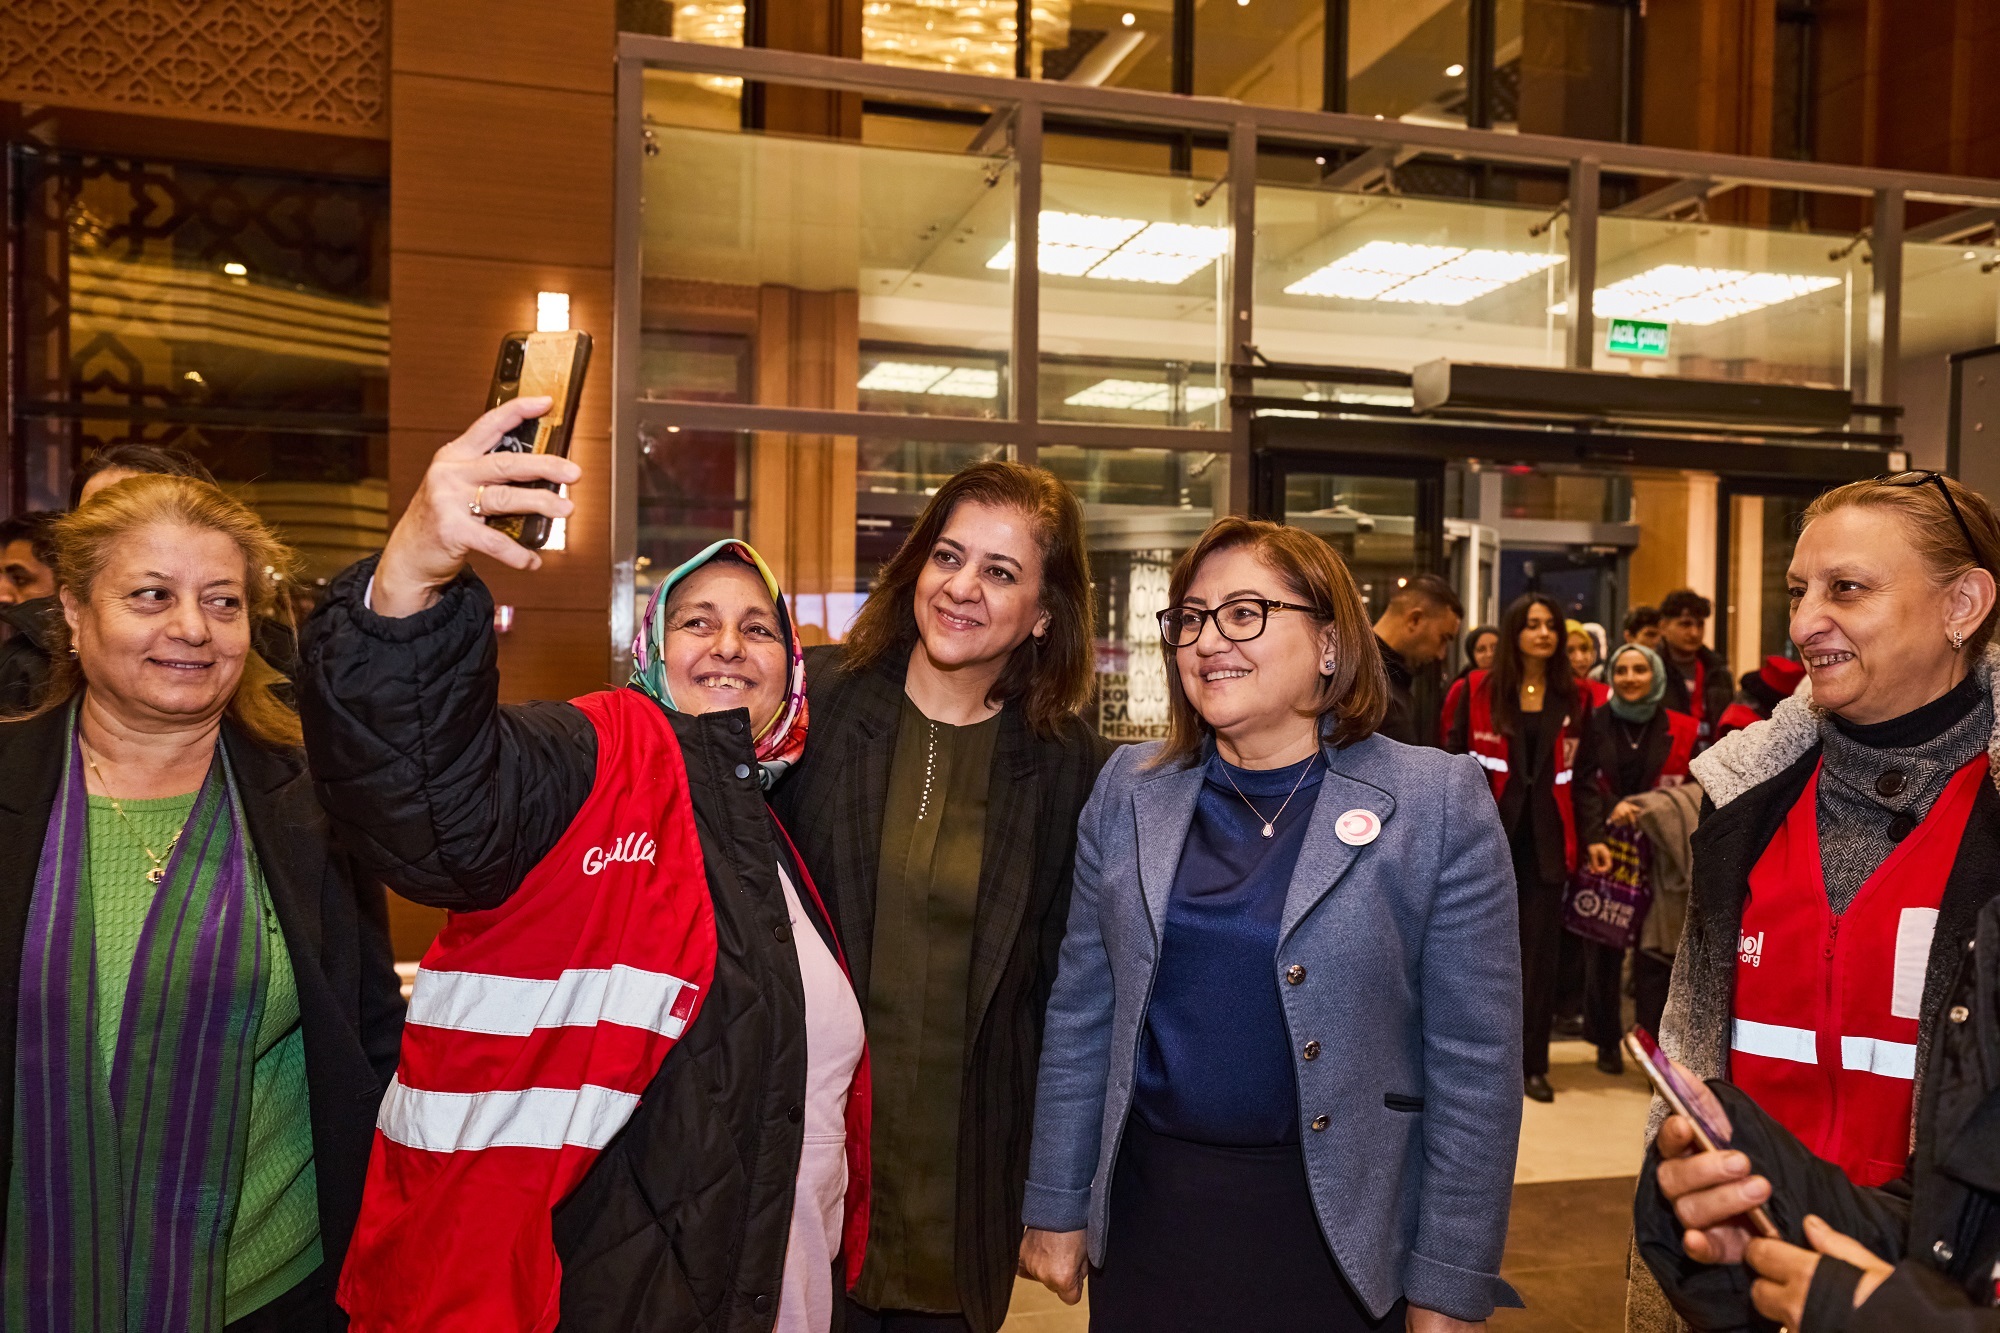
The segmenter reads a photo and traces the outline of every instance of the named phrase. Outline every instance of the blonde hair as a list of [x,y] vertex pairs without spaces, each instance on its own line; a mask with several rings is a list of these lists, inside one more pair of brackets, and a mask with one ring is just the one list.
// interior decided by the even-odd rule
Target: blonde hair
[[[292,573],[297,558],[252,511],[212,484],[185,477],[149,474],[131,477],[106,488],[54,524],[51,535],[58,584],[79,606],[86,603],[118,544],[143,528],[166,523],[222,534],[234,543],[245,560],[245,608],[252,622],[276,610],[278,581]],[[272,690],[286,679],[252,648],[226,710],[258,741],[274,747],[295,747],[303,743],[299,718]],[[66,705],[85,684],[66,617],[50,616],[52,668],[37,713]]]
[[[1976,568],[1984,568],[2000,580],[2000,518],[1982,495],[1941,474],[1905,473],[1848,483],[1819,495],[1804,511],[1799,529],[1836,510],[1849,507],[1888,510],[1902,517],[1910,544],[1925,564],[1936,586],[1945,587]],[[1965,645],[1976,661],[1993,637],[2000,614],[1999,600],[1968,638]]]

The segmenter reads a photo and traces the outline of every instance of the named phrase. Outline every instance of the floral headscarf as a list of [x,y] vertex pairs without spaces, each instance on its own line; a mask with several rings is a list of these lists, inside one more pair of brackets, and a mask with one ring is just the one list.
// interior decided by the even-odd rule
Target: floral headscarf
[[786,694],[777,712],[755,736],[755,756],[760,765],[762,787],[768,791],[789,766],[802,756],[806,738],[808,715],[802,647],[785,598],[769,567],[752,547],[739,540],[727,539],[714,543],[669,573],[656,587],[648,603],[632,647],[633,671],[630,684],[670,710],[678,711],[667,682],[661,647],[667,628],[667,609],[672,589],[694,571],[719,558],[736,560],[753,568],[760,575],[774,603],[790,656]]

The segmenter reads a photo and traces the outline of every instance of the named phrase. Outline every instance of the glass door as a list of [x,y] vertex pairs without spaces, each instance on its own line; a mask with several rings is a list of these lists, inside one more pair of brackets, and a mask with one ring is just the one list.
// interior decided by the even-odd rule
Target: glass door
[[1786,574],[1804,511],[1813,499],[1834,483],[1725,478],[1718,489],[1718,569],[1723,572],[1723,595],[1717,599],[1716,638],[1737,677],[1757,669],[1768,655],[1796,658],[1797,652],[1790,639]]

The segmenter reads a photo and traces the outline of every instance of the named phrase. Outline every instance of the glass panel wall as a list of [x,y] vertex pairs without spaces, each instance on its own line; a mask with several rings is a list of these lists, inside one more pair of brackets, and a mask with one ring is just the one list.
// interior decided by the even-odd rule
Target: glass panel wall
[[1565,254],[1557,226],[1532,234],[1548,211],[1265,185],[1258,190],[1254,324],[1258,348],[1273,361],[1404,369],[1439,358],[1516,365],[1560,365],[1562,322],[1557,313]]
[[[1226,190],[1193,179],[1053,165],[1045,169],[1041,228],[1041,414],[1044,419],[1222,428],[1226,409],[1216,367],[1222,358],[1225,263],[1229,235]],[[1012,245],[988,261],[989,266],[1012,267]]]
[[1058,446],[1042,448],[1039,462],[1067,483],[1083,503],[1097,616],[1095,721],[1103,735],[1117,742],[1162,738],[1167,732],[1167,684],[1155,613],[1166,606],[1171,567],[1215,519],[1227,512],[1228,462],[1225,454],[1148,449],[1105,450]]
[[1317,109],[1323,106],[1323,75],[1327,11],[1325,0],[1211,0],[1195,7],[1194,93],[1265,105]]
[[[1837,237],[1706,223],[1604,216],[1599,229],[1596,368],[1658,374],[1838,387],[1858,387],[1866,358],[1866,311],[1870,274],[1864,250]],[[1607,345],[1613,319],[1633,319],[1669,325],[1664,355],[1614,355]]]
[[2000,245],[1989,239],[1984,244],[1911,244],[1904,246],[1900,398],[1908,407],[1903,426],[1914,448],[1936,447],[1936,454],[1926,452],[1921,466],[1943,466],[1943,420],[1948,390],[1948,355],[2000,343]]
[[[1418,123],[1464,125],[1470,5],[1467,0],[1351,0],[1349,8],[1347,110],[1353,113]],[[1518,32],[1519,0],[1510,0],[1514,29]]]
[[1399,586],[1420,569],[1416,527],[1420,484],[1415,478],[1345,475],[1329,472],[1287,471],[1285,478],[1283,522],[1318,535],[1340,554],[1357,580],[1370,621],[1380,617]]

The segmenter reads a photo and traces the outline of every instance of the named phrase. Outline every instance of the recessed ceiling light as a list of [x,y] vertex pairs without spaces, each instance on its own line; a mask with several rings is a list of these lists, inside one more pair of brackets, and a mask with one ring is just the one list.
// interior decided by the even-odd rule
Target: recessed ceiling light
[[1134,26],[1136,22],[1136,17],[1134,13],[1130,12],[1124,12],[1121,17],[1121,24],[1126,27]]
[[[1165,383],[1120,379],[1104,379],[1064,399],[1067,405],[1122,410],[1163,412],[1171,409],[1173,387]],[[1220,401],[1224,392],[1215,386],[1187,386],[1182,390],[1185,409],[1192,411],[1204,409]]]
[[1454,63],[1445,68],[1445,77],[1456,78],[1464,74],[1465,70],[1464,64]]
[[1978,255],[1976,250],[1967,250],[1963,252],[1963,259],[1968,261],[1977,259]]
[[234,277],[247,276],[247,266],[239,262],[231,261],[222,264],[222,271],[227,275]]
[[920,393],[941,396],[990,399],[998,396],[998,371],[990,368],[961,367],[885,360],[875,364],[858,382],[859,389],[879,392]]
[[[1693,326],[1710,325],[1837,285],[1838,279],[1830,276],[1754,272],[1679,265],[1662,265],[1594,291],[1593,309],[1598,318],[1643,318]],[[1551,307],[1551,314],[1567,314],[1567,302]]]
[[1560,263],[1562,257],[1553,254],[1373,241],[1285,287],[1286,294],[1448,306],[1462,305]]
[[[1038,268],[1043,274],[1177,285],[1213,263],[1228,247],[1228,231],[1222,228],[1046,211],[1039,214]],[[987,269],[1004,270],[1013,266],[1014,246],[1009,241],[987,262]]]

